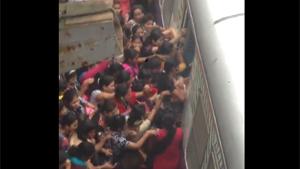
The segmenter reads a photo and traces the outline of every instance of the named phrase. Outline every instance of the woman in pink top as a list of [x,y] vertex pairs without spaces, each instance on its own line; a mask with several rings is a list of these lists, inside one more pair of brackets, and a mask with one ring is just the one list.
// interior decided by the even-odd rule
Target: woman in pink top
[[138,55],[137,51],[131,48],[127,49],[125,49],[124,52],[124,60],[125,58],[123,65],[122,65],[125,71],[129,73],[131,78],[135,78],[138,75],[139,71],[138,65],[137,62]]

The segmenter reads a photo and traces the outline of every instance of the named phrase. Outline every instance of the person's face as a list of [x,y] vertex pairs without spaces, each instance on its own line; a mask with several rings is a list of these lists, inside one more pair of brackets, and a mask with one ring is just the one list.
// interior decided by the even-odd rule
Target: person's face
[[96,130],[94,129],[92,130],[88,133],[88,136],[90,139],[95,138],[96,134]]
[[154,46],[159,46],[157,47],[161,46],[164,40],[163,37],[160,37],[158,40],[154,41],[155,40],[152,41]]
[[133,16],[135,21],[139,23],[140,23],[142,19],[144,16],[144,14],[141,9],[136,9],[134,12],[134,16]]
[[132,45],[134,49],[141,49],[143,45],[140,39],[138,37],[136,40],[135,38],[132,42]]
[[151,20],[147,21],[144,25],[144,27],[147,32],[151,32],[151,31],[153,28],[153,20]]
[[109,85],[105,86],[105,84],[103,87],[104,91],[111,93],[115,91],[115,83],[113,80]]
[[77,86],[76,85],[77,80],[77,76],[75,76],[71,78],[68,82],[68,86],[73,87]]
[[71,128],[69,128],[71,132],[73,132],[77,130],[78,126],[78,120],[75,120],[69,127]]
[[139,28],[138,28],[135,34],[136,36],[143,37],[144,35],[144,31],[141,27]]
[[77,110],[80,106],[80,101],[78,96],[75,96],[72,101],[71,100],[70,106],[72,110]]
[[117,13],[118,14],[120,14],[120,10],[121,12],[120,8],[120,4],[118,3],[117,3],[113,5],[113,7]]

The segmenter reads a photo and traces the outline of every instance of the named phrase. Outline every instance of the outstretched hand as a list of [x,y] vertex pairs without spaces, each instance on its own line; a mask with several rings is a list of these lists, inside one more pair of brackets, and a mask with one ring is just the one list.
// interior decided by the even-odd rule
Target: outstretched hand
[[152,129],[145,131],[150,135],[154,135],[152,136],[157,135],[157,129]]
[[161,97],[171,95],[171,92],[169,90],[165,90],[161,92],[161,96],[163,96]]

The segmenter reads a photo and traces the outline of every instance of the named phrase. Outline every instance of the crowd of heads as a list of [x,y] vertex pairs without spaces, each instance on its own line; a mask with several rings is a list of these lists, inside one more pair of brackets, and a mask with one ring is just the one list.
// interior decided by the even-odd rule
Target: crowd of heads
[[[173,39],[177,37],[177,34],[156,24],[154,16],[143,8],[143,4],[131,4],[128,13],[124,13],[120,0],[114,0],[113,6],[123,27],[124,44],[123,61],[105,60],[99,62],[94,67],[85,65],[77,70],[71,70],[59,76],[59,158],[60,168],[94,168],[141,169],[139,168],[150,169],[153,165],[153,157],[163,153],[172,140],[176,132],[176,128],[181,128],[181,118],[186,98],[186,88],[188,77],[181,76],[184,70],[179,66],[186,63],[177,47],[179,42]],[[164,129],[168,131],[166,137],[160,141],[150,142],[151,138],[155,138],[158,129]],[[86,77],[97,65],[103,64],[102,68],[91,76]]]

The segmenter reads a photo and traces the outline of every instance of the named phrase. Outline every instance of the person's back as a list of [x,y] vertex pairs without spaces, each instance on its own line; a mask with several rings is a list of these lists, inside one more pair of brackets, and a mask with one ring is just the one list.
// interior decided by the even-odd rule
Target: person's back
[[[165,151],[160,154],[157,154],[154,159],[153,165],[153,169],[177,169],[180,167],[181,155],[181,148],[183,136],[182,128],[178,128],[177,127],[176,132],[170,145],[169,144]],[[162,140],[165,136],[166,138],[167,130],[163,129],[162,129],[158,131],[157,137],[158,141]]]

